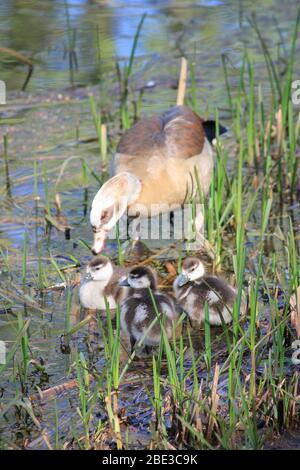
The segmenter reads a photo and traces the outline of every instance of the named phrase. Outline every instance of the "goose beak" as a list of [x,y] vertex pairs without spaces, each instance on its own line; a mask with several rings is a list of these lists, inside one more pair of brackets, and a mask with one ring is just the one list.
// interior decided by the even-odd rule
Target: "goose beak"
[[129,285],[128,280],[127,278],[125,279],[124,279],[120,281],[119,282],[119,286],[124,287],[130,287],[130,283]]
[[107,234],[107,233],[105,230],[101,229],[100,230],[94,233],[93,244],[91,250],[94,255],[100,254],[103,249],[105,242]]
[[187,275],[183,274],[180,274],[177,279],[177,283],[179,287],[181,287],[186,284],[189,280]]

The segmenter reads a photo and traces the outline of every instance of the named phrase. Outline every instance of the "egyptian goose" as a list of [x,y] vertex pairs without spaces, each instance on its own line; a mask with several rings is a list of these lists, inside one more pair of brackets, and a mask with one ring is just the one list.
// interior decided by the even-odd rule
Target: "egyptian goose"
[[115,309],[117,303],[120,303],[126,296],[128,294],[130,289],[119,286],[119,281],[126,278],[130,270],[128,269],[117,266],[106,257],[101,255],[98,255],[89,262],[86,268],[86,273],[84,278],[82,279],[79,291],[80,302],[84,308],[102,310],[106,309],[105,298],[106,298],[110,309]]
[[[104,183],[93,199],[90,215],[90,220],[94,236],[92,251],[95,255],[101,252],[108,233],[127,210],[129,216],[149,217],[165,212],[169,212],[183,205],[188,195],[195,196],[197,190],[196,173],[198,174],[200,185],[205,195],[209,189],[213,167],[213,153],[210,143],[216,135],[215,121],[205,121],[190,109],[184,106],[174,106],[159,116],[142,119],[123,135],[118,145],[116,153],[112,162],[112,172],[114,176]],[[196,220],[196,226],[199,231],[203,223],[203,217],[199,218],[198,228]],[[220,135],[227,130],[219,125]]]
[[[196,323],[201,324],[205,318],[205,303],[207,302],[208,306],[209,320],[211,325],[222,325],[221,315],[225,323],[230,323],[232,320],[232,313],[233,307],[237,294],[237,290],[218,277],[205,275],[205,269],[201,260],[195,257],[189,257],[184,260],[182,264],[182,272],[175,280],[173,286],[176,299],[186,312],[190,319]],[[246,311],[246,303],[242,295],[240,314],[242,317]]]
[[169,296],[162,293],[157,290],[157,284],[154,272],[148,267],[137,267],[132,270],[126,280],[120,283],[121,286],[128,286],[132,289],[131,293],[121,304],[120,310],[121,318],[121,328],[130,340],[132,350],[134,349],[136,342],[142,340],[142,344],[146,352],[149,352],[149,347],[155,346],[159,344],[161,336],[161,322],[157,316],[153,302],[149,290],[151,288],[157,310],[161,316],[161,320],[166,332],[168,338],[172,338],[172,326],[177,317],[177,314],[173,300]]

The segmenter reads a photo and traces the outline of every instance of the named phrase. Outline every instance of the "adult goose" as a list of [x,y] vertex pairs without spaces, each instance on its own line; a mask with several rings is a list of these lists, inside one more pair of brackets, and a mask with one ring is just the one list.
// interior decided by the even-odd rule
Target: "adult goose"
[[[90,215],[90,220],[94,236],[92,248],[93,255],[101,252],[108,233],[127,210],[129,216],[148,217],[171,211],[183,205],[188,195],[195,196],[197,188],[197,175],[204,195],[209,189],[213,167],[213,154],[211,144],[216,134],[215,121],[205,121],[189,108],[184,106],[174,106],[159,116],[142,119],[123,135],[119,143],[112,164],[112,176],[100,189],[93,199]],[[204,221],[201,213],[195,227],[199,231]],[[219,126],[220,135],[227,130]]]

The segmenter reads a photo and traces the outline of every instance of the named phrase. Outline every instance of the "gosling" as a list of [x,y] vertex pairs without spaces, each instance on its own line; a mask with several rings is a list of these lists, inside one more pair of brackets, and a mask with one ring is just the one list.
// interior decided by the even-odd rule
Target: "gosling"
[[[236,289],[218,277],[205,275],[205,268],[201,260],[195,257],[188,257],[183,261],[182,268],[182,272],[175,280],[173,284],[173,289],[177,300],[192,321],[199,325],[205,320],[205,302],[208,306],[209,321],[211,325],[222,325],[222,320],[227,324],[232,321],[232,312],[237,293]],[[240,312],[241,317],[246,313],[246,303],[244,297],[242,296]]]
[[126,280],[120,283],[121,286],[129,286],[132,290],[130,295],[122,302],[120,310],[121,319],[121,327],[125,334],[129,337],[131,346],[131,352],[134,350],[136,343],[140,341],[146,353],[150,353],[150,348],[159,344],[161,336],[161,323],[157,315],[149,290],[151,288],[153,297],[157,310],[161,316],[162,323],[165,329],[168,338],[172,338],[172,330],[173,324],[177,317],[177,314],[173,300],[168,296],[157,290],[157,282],[155,273],[148,267],[137,267],[132,270]]
[[126,278],[130,270],[116,265],[106,257],[102,255],[98,255],[89,262],[86,268],[86,273],[81,283],[79,294],[81,305],[85,308],[89,309],[104,310],[106,309],[105,298],[107,301],[110,309],[116,309],[116,304],[121,303],[129,292],[128,287],[121,287],[118,282]]

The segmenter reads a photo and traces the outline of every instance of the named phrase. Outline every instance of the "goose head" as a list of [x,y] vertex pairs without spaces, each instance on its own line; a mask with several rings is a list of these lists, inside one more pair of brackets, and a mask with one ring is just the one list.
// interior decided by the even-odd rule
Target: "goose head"
[[188,257],[183,261],[182,266],[182,270],[181,274],[177,277],[177,284],[180,288],[188,282],[192,282],[197,280],[203,277],[205,273],[205,268],[201,260],[195,257]]
[[95,196],[92,203],[90,215],[90,221],[93,232],[93,238],[92,253],[96,255],[100,253],[102,250],[109,231],[113,228],[121,217],[126,211],[127,207],[137,199],[141,190],[141,184],[138,178],[130,172],[122,172],[111,178],[102,186]]
[[146,267],[137,267],[130,271],[128,278],[118,283],[122,286],[129,286],[135,289],[145,289],[150,288],[155,291],[156,287],[156,280],[155,276],[153,272],[150,268]]
[[108,284],[113,274],[113,266],[111,262],[108,258],[101,255],[98,255],[89,262],[86,269],[86,273],[85,280],[91,280],[104,282]]

